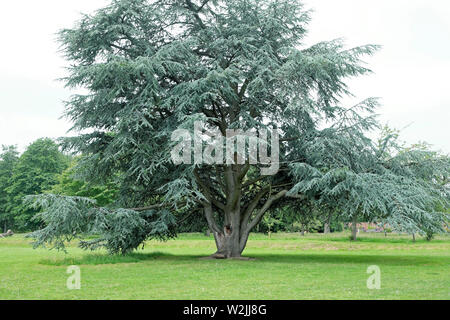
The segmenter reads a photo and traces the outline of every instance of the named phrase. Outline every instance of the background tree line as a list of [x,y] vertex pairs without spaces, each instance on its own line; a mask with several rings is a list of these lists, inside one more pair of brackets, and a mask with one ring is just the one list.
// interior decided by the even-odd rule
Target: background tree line
[[0,225],[4,232],[9,229],[20,232],[34,231],[44,226],[41,220],[33,218],[38,211],[32,208],[24,202],[24,196],[49,193],[72,196],[80,196],[89,197],[96,200],[99,205],[106,206],[114,200],[116,190],[111,184],[97,185],[89,184],[75,177],[74,167],[80,158],[64,154],[60,151],[57,143],[50,138],[41,138],[29,145],[24,152],[20,155],[16,146],[3,146],[0,155]]

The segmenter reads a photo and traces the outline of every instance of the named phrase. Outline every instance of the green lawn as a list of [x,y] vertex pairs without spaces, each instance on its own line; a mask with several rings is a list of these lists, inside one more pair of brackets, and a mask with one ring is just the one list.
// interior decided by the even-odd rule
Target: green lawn
[[[84,252],[73,245],[68,250],[68,254],[40,249],[32,250],[29,240],[20,235],[0,240],[0,299],[270,299],[450,299],[450,237],[439,237],[431,242],[420,239],[414,244],[408,236],[362,234],[359,241],[351,243],[348,239],[348,234],[341,233],[328,236],[316,234],[303,237],[293,234],[274,234],[271,239],[261,234],[252,235],[244,254],[255,259],[250,261],[226,260],[206,260],[201,258],[214,252],[214,240],[198,234],[186,234],[175,240],[164,243],[148,242],[144,250],[127,256],[109,256],[102,252]],[[81,290],[68,290],[66,286],[67,277],[66,270],[68,265],[78,265],[81,269]],[[378,265],[381,270],[381,290],[367,290],[366,282],[369,276],[366,272],[369,265]]]

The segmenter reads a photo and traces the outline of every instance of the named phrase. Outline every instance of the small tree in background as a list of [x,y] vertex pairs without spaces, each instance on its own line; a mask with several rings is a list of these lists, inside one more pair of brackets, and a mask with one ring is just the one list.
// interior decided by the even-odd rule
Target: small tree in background
[[90,198],[96,201],[99,206],[106,206],[111,204],[115,201],[120,188],[112,179],[104,184],[91,184],[81,179],[83,178],[77,178],[76,171],[77,158],[74,158],[71,162],[68,168],[61,173],[57,178],[58,182],[51,189],[46,191],[46,193],[51,193],[59,195]]
[[51,188],[58,183],[57,177],[68,165],[68,158],[61,153],[58,146],[53,140],[46,138],[41,138],[29,145],[25,152],[21,155],[13,169],[12,174],[9,180],[9,185],[6,189],[8,196],[7,210],[12,214],[15,227],[20,231],[26,231],[35,230],[43,225],[39,222],[32,219],[37,211],[29,208],[24,202],[24,197],[28,195],[38,195]]
[[9,187],[13,173],[14,168],[17,163],[19,158],[19,154],[16,146],[2,146],[2,152],[0,155],[0,226],[3,227],[4,232],[6,233],[8,229],[13,229],[13,218],[10,205],[9,207],[10,194],[5,190]]
[[314,202],[309,200],[299,200],[288,205],[282,209],[283,215],[285,219],[293,226],[298,225],[300,226],[300,232],[302,236],[307,232],[317,231],[318,224],[320,220],[322,213]]

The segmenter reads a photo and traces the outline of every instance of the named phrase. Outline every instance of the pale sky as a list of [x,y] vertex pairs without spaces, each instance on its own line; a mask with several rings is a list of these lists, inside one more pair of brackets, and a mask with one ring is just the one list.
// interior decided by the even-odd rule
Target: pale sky
[[[351,90],[357,97],[345,101],[351,105],[368,97],[381,97],[382,106],[378,111],[381,121],[402,130],[401,137],[409,144],[424,141],[432,144],[435,149],[450,153],[450,80],[450,2],[446,0],[305,0],[306,7],[314,10],[307,40],[308,44],[344,37],[349,47],[371,43],[382,45],[383,49],[367,61],[374,74],[349,82]],[[0,2],[0,144],[17,144],[22,152],[28,144],[41,137],[57,138],[65,135],[71,125],[61,118],[64,108],[63,103],[71,94],[57,79],[64,76],[64,67],[68,65],[58,52],[58,45],[55,41],[55,34],[59,29],[72,26],[80,16],[80,12],[88,13],[107,4],[108,0],[17,0]]]

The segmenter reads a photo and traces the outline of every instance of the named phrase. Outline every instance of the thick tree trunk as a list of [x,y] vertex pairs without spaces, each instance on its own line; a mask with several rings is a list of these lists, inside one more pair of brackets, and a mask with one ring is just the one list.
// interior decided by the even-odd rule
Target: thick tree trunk
[[415,233],[412,234],[413,240],[413,242],[416,242]]
[[261,220],[264,214],[273,202],[279,199],[285,195],[288,191],[283,191],[268,199],[261,209],[257,212],[252,221],[250,215],[254,208],[247,208],[246,212],[242,212],[239,205],[234,211],[225,211],[225,227],[221,230],[214,220],[212,212],[212,206],[208,204],[205,208],[205,214],[209,227],[213,232],[216,244],[217,252],[211,257],[224,259],[229,258],[240,258],[246,246],[250,232]]
[[358,230],[357,225],[357,218],[356,214],[353,218],[352,223],[352,240],[355,241],[357,240],[357,234]]
[[303,224],[302,223],[301,230],[301,236],[305,236],[306,228],[307,227]]
[[226,225],[221,231],[213,219],[212,214],[212,208],[208,207],[205,210],[207,219],[214,236],[217,250],[211,257],[220,259],[235,258],[240,258],[248,239],[249,233],[240,228],[240,211],[230,212],[226,214],[227,218],[225,221]]
[[248,236],[244,237],[242,240],[234,233],[228,227],[224,227],[224,232],[214,232],[214,236],[216,244],[217,249],[216,253],[211,256],[219,259],[233,258],[237,258],[241,257],[242,252],[246,245],[240,242],[243,241],[247,242]]

